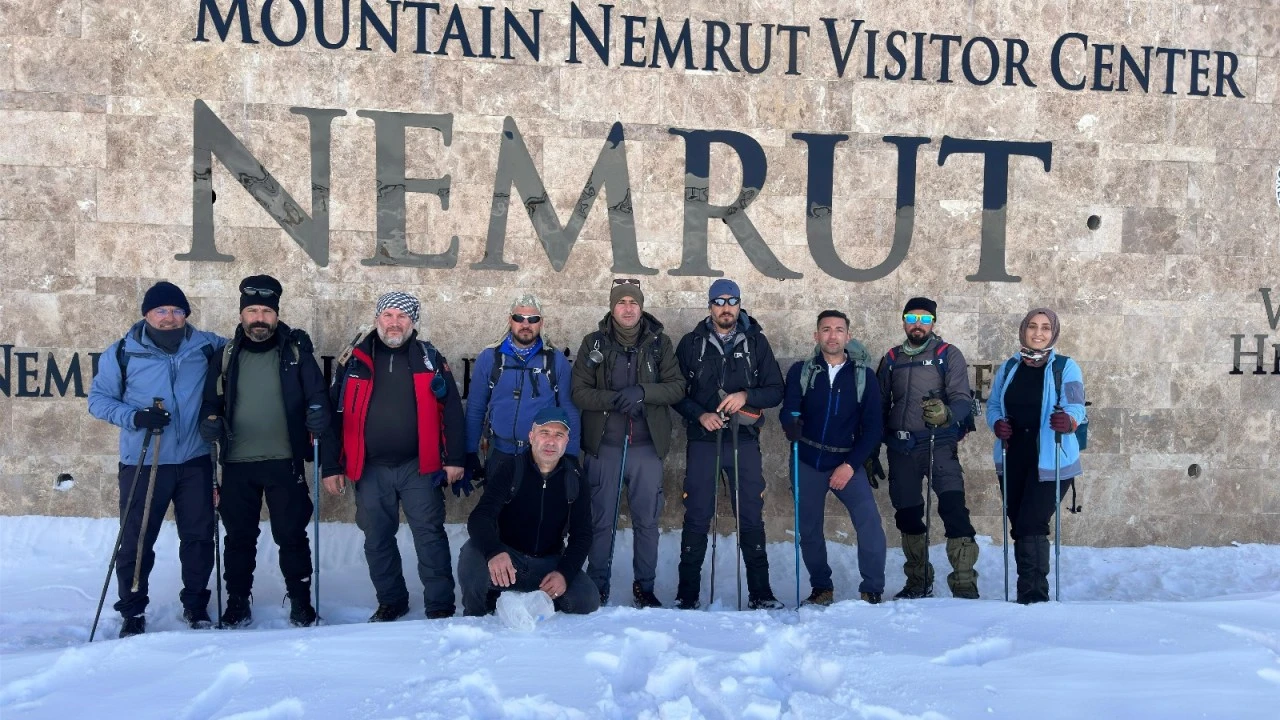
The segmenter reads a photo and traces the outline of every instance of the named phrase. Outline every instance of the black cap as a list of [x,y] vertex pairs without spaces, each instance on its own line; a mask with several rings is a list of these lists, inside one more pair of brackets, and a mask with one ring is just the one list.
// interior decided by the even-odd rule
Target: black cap
[[268,275],[256,275],[248,277],[241,281],[239,288],[241,293],[240,304],[240,309],[243,310],[247,307],[256,305],[269,307],[278,313],[282,288],[281,284],[274,278]]
[[141,310],[143,315],[158,307],[172,306],[182,309],[186,315],[190,315],[191,311],[187,298],[179,287],[167,281],[160,281],[147,290],[142,303]]
[[914,297],[907,301],[903,311],[904,315],[913,310],[920,311],[925,311],[936,318],[937,316],[937,302],[924,297]]

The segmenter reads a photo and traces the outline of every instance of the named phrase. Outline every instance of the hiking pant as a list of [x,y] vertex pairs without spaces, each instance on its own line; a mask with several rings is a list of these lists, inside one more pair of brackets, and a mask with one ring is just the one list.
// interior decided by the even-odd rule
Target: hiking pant
[[[536,558],[510,549],[506,550],[516,571],[516,580],[513,586],[501,587],[492,584],[488,568],[488,561],[469,539],[461,548],[458,561],[459,583],[461,587],[464,616],[482,616],[493,611],[492,603],[504,591],[532,592],[538,589],[544,577],[556,569],[562,555],[557,554]],[[600,607],[599,590],[585,573],[578,572],[568,581],[564,595],[552,600],[557,611],[572,614],[585,614],[593,612]]]
[[909,451],[895,450],[891,444],[888,449],[888,478],[891,502],[895,510],[895,524],[903,534],[912,535],[924,534],[926,530],[924,519],[925,503],[922,486],[924,477],[931,477],[932,488],[939,498],[938,511],[943,521],[946,538],[974,537],[975,533],[965,504],[963,472],[958,459],[958,447],[954,437],[940,438],[934,442],[932,469],[930,465],[929,441],[927,436],[918,440]]
[[[644,590],[652,592],[656,574],[659,533],[658,522],[664,505],[663,486],[663,464],[652,444],[628,446],[625,476],[627,496],[633,530],[633,578]],[[622,450],[621,446],[601,445],[598,456],[586,455],[586,475],[591,494],[593,538],[588,558],[588,575],[605,597],[610,589],[611,552],[614,538]]]
[[433,487],[432,476],[418,474],[418,459],[414,459],[395,467],[366,465],[362,477],[355,483],[356,517],[357,525],[365,534],[364,551],[378,602],[386,606],[408,603],[408,591],[403,577],[402,562],[396,539],[402,507],[411,531],[418,561],[418,573],[424,588],[425,612],[454,611],[454,583],[448,539],[444,528],[445,510],[443,487]]
[[312,516],[313,506],[308,486],[302,472],[302,464],[289,459],[228,463],[223,466],[219,510],[225,530],[224,576],[228,595],[244,597],[250,594],[253,585],[262,502],[265,494],[273,540],[279,548],[279,564],[289,597],[309,597],[312,562],[307,526]]
[[[149,603],[149,575],[155,563],[154,545],[163,524],[167,509],[172,501],[179,540],[179,557],[183,587],[179,595],[183,608],[206,609],[210,595],[208,584],[214,565],[215,528],[211,461],[207,454],[180,464],[158,465],[147,529],[143,541],[142,565],[138,593],[131,590],[137,557],[138,544],[148,487],[151,483],[151,465],[144,466],[134,489],[133,502],[128,516],[122,519],[123,529],[120,548],[116,556],[116,574],[119,599],[112,607],[126,617],[141,615]],[[137,466],[121,464],[118,473],[120,492],[119,511],[123,515]]]
[[1010,523],[1010,535],[1015,539],[1034,536],[1046,536],[1050,534],[1049,522],[1060,506],[1061,500],[1072,486],[1073,479],[1062,479],[1060,485],[1062,494],[1055,498],[1054,482],[1039,479],[1038,450],[1034,437],[1029,442],[1023,443],[1010,442],[1006,454],[1006,468],[1010,480],[1007,493],[1007,513]]
[[848,511],[856,532],[857,540],[858,570],[861,576],[859,592],[884,593],[887,543],[878,509],[864,469],[860,467],[842,490],[835,490],[830,487],[829,480],[832,471],[820,471],[802,461],[799,465],[799,513],[800,547],[812,588],[825,590],[834,589],[831,570],[828,564],[824,531],[826,493],[833,493]]
[[[689,442],[686,451],[686,473],[683,487],[685,511],[683,530],[708,534],[716,503],[717,483],[714,477],[717,447],[714,440]],[[738,473],[741,502],[740,516],[742,525],[740,532],[757,530],[763,533],[764,527],[762,516],[765,486],[762,470],[762,460],[758,440],[742,438],[739,442]],[[721,431],[723,436],[721,466],[732,508],[737,507],[734,495],[734,460],[732,443],[728,431]]]

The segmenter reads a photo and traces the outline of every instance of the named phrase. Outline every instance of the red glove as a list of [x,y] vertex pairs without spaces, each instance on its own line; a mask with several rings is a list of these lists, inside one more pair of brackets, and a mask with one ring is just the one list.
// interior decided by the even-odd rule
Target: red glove
[[1013,429],[1010,423],[1007,420],[1001,419],[995,422],[993,429],[994,434],[998,439],[1006,441],[1012,437]]
[[1074,432],[1077,426],[1076,421],[1066,412],[1060,410],[1051,414],[1049,424],[1051,429],[1059,433],[1067,433]]

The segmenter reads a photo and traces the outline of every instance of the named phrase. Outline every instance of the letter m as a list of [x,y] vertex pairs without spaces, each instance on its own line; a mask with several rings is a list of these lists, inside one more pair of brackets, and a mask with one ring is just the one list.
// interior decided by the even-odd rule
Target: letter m
[[252,37],[249,21],[249,13],[246,0],[230,0],[230,4],[225,16],[221,14],[215,0],[201,0],[198,19],[197,34],[193,41],[206,42],[205,31],[206,18],[212,20],[215,31],[221,40],[225,43],[233,20],[238,13],[241,33],[241,42],[247,44],[258,44]]
[[328,208],[330,177],[330,144],[332,118],[347,114],[342,110],[335,110],[292,107],[291,112],[307,117],[310,123],[312,215],[308,215],[290,195],[202,100],[194,102],[193,131],[193,230],[191,252],[175,255],[179,260],[231,262],[235,257],[220,253],[216,246],[214,230],[212,159],[214,155],[237,181],[302,249],[321,267],[327,266],[329,251],[329,225]]

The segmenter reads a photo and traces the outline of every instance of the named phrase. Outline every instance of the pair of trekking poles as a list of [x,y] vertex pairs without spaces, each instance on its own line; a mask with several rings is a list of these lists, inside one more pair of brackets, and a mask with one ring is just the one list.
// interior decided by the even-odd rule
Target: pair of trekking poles
[[[1060,546],[1061,524],[1061,475],[1062,433],[1055,432],[1055,495],[1056,505],[1054,513],[1054,602],[1060,601]],[[1004,584],[1004,601],[1009,602],[1009,545],[1010,539],[1008,521],[1008,486],[1009,478],[1007,460],[1007,441],[1001,440],[1001,487],[1003,538]],[[1062,411],[1061,406],[1055,406],[1055,411]],[[932,442],[931,444],[931,466],[932,464]]]

